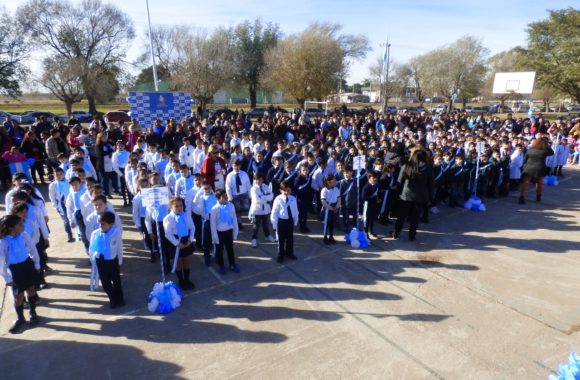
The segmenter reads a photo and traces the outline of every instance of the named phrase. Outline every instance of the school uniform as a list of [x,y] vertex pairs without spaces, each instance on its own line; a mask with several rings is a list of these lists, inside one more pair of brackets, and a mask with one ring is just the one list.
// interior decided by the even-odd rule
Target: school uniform
[[306,177],[298,176],[295,181],[293,189],[296,195],[297,203],[298,210],[299,228],[301,232],[310,232],[306,224],[307,224],[308,212],[311,206],[313,197],[313,190],[311,186],[311,177],[310,175]]
[[238,231],[238,226],[235,208],[231,202],[228,202],[224,205],[217,203],[212,209],[210,215],[210,223],[213,241],[216,245],[216,254],[220,271],[223,272],[224,265],[223,252],[224,248],[226,249],[228,257],[228,261],[231,267],[235,267],[235,258],[233,245],[233,241],[237,239]]
[[456,161],[446,173],[447,178],[446,181],[449,186],[449,207],[455,207],[460,206],[465,196],[464,191],[468,175],[468,170],[463,163],[459,165]]
[[202,164],[206,157],[206,154],[202,148],[198,148],[196,147],[193,154],[194,158],[194,162],[193,173],[197,174],[201,173],[201,168]]
[[369,181],[362,189],[361,194],[361,198],[363,202],[364,206],[365,226],[365,232],[376,236],[374,229],[374,223],[377,217],[378,213],[378,205],[379,185],[378,183],[372,184]]
[[72,231],[69,220],[67,215],[66,200],[70,191],[70,185],[66,179],[60,180],[56,179],[49,184],[49,198],[60,216],[62,221],[69,240],[73,239],[72,238]]
[[167,186],[169,190],[170,196],[175,196],[175,193],[176,183],[181,177],[181,176],[180,172],[176,172],[174,171],[166,177],[166,186]]
[[321,191],[324,186],[324,178],[327,173],[327,168],[318,167],[312,174],[311,184],[314,194],[316,201],[316,207],[315,211],[317,215],[320,215],[322,209],[321,196]]
[[[167,239],[165,237],[165,231],[163,221],[168,212],[168,205],[160,205],[156,207],[150,206],[146,208],[145,225],[150,237],[152,233],[158,237],[152,242],[153,248],[153,253],[151,258],[151,262],[155,262],[156,257],[155,252],[162,256],[164,261],[164,269],[167,274],[171,269],[171,255],[169,254],[170,250]],[[159,244],[161,241],[161,247]]]
[[[27,289],[40,285],[41,281],[39,274],[41,267],[40,258],[35,246],[31,238],[25,231],[16,236],[7,235],[0,240],[0,274],[6,283],[12,283],[12,292],[14,296],[22,293]],[[31,321],[36,317],[36,304],[38,296],[28,297]],[[25,322],[24,311],[24,304],[15,307],[18,320],[13,327],[17,328],[16,324]]]
[[183,164],[187,165],[190,170],[193,170],[195,164],[194,157],[195,159],[194,154],[195,148],[191,145],[184,145],[180,147],[179,151],[178,158],[181,164]]
[[144,247],[153,255],[153,246],[151,242],[149,233],[145,225],[146,209],[143,205],[141,192],[140,192],[135,195],[133,200],[132,211],[132,218],[135,226],[141,233],[144,240]]
[[237,222],[241,227],[241,213],[250,209],[250,190],[252,186],[248,174],[242,170],[238,172],[233,171],[227,175],[225,183],[225,188],[228,199],[234,206],[236,210]]
[[212,234],[210,220],[211,210],[218,202],[213,191],[208,195],[201,191],[196,194],[193,202],[196,208],[200,210],[202,218],[201,244],[204,252],[204,260],[206,266],[210,266],[211,261],[210,250],[213,246],[212,239]]
[[86,236],[85,232],[86,228],[84,217],[82,213],[83,209],[83,204],[80,198],[87,192],[84,183],[79,190],[80,191],[75,191],[71,188],[65,202],[68,219],[70,224],[74,224],[77,226],[80,233],[81,240],[83,243],[86,252],[88,253],[89,247],[89,241]]
[[40,277],[38,271],[41,269],[40,258],[36,248],[35,243],[30,235],[24,231],[20,234],[16,236],[7,235],[0,240],[0,274],[6,283],[14,282],[13,289],[13,294],[19,294],[29,288],[40,284]]
[[[85,222],[86,228],[85,232],[88,240],[90,241],[93,232],[100,228],[99,220],[100,214],[96,211],[94,211],[88,215]],[[107,203],[105,211],[112,212],[115,216],[115,221],[114,226],[119,230],[122,236],[123,229],[122,226],[121,219],[110,204]]]
[[202,189],[194,185],[195,186],[186,193],[185,202],[185,211],[190,212],[195,228],[195,237],[196,245],[198,249],[202,249],[202,213],[200,208],[194,203],[194,199],[197,194]]
[[396,177],[392,174],[388,173],[384,173],[381,177],[379,181],[379,195],[380,199],[379,220],[384,223],[390,223],[388,217],[390,212],[392,208],[392,203],[393,198],[391,189],[394,185],[396,181]]
[[180,178],[176,180],[175,186],[174,195],[181,198],[185,200],[188,191],[195,187],[194,178],[191,174],[189,176],[185,178],[180,176]]
[[155,163],[154,170],[159,175],[160,179],[160,183],[161,185],[165,185],[165,175],[164,177],[166,167],[168,166],[169,162],[166,158],[161,158]]
[[126,185],[129,191],[129,200],[130,204],[132,201],[132,197],[133,197],[137,194],[137,190],[135,185],[137,176],[138,176],[138,169],[134,169],[129,166],[128,165],[125,169],[125,175]]
[[260,225],[261,225],[263,229],[265,237],[269,240],[274,241],[270,234],[268,223],[268,216],[271,211],[270,203],[273,199],[273,194],[270,189],[263,183],[260,185],[254,184],[251,188],[251,204],[249,212],[249,218],[253,223],[252,240],[257,240],[258,232]]
[[282,164],[277,167],[273,166],[268,170],[267,174],[266,179],[272,192],[274,196],[280,195],[280,187],[281,177],[284,172],[284,168]]
[[110,301],[111,307],[123,306],[125,304],[120,273],[119,266],[123,264],[123,245],[121,232],[116,226],[112,226],[106,233],[100,228],[94,231],[91,236],[91,241],[89,251],[91,262],[95,264],[98,269],[99,277],[102,285]]
[[[166,240],[170,243],[167,247],[169,256],[174,259],[183,258],[193,255],[194,249],[195,227],[191,218],[187,212],[183,212],[180,214],[176,214],[173,212],[169,212],[163,220]],[[176,275],[180,283],[180,287],[193,287],[193,284],[189,281],[190,269],[183,268],[176,271]],[[179,248],[178,258],[175,257],[179,243],[193,243],[184,248]],[[172,265],[176,268],[176,262]]]
[[295,197],[291,195],[287,197],[281,193],[274,200],[270,217],[273,228],[277,231],[278,239],[278,262],[283,262],[284,257],[294,259],[298,258],[294,255],[293,242],[293,231],[299,220],[298,213],[299,215],[297,201]]
[[340,181],[338,187],[340,191],[342,213],[343,219],[343,225],[346,230],[348,230],[352,227],[350,226],[357,227],[358,218],[357,213],[357,196],[358,190],[357,183],[355,177],[350,179],[344,179]]
[[125,174],[125,169],[128,165],[129,156],[129,152],[125,150],[120,151],[116,150],[112,156],[112,161],[113,169],[117,175],[117,185],[121,193],[125,205],[132,200],[132,195],[127,188],[127,184]]
[[334,228],[334,224],[336,217],[336,213],[331,209],[338,205],[340,201],[340,190],[336,187],[330,188],[324,187],[320,193],[321,205],[324,209],[324,214],[326,218],[324,220],[326,227],[324,233],[324,238],[326,241],[327,235],[331,242],[335,239],[333,238]]

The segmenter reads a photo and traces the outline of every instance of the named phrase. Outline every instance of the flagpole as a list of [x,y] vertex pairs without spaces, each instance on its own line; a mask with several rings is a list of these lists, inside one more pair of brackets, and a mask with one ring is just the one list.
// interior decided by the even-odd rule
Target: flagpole
[[386,108],[388,103],[387,98],[388,100],[387,93],[388,85],[389,69],[390,51],[390,47],[389,38],[387,38],[386,46],[385,50],[386,52],[384,56],[383,65],[383,69],[386,61],[386,75],[384,76],[383,85],[383,112],[386,113]]
[[158,80],[154,54],[153,43],[152,31],[150,18],[150,14],[148,0],[146,0],[147,13],[148,19],[148,25],[150,44],[150,51],[152,63],[152,67],[154,80],[154,87],[156,92],[160,91],[159,90],[158,85]]

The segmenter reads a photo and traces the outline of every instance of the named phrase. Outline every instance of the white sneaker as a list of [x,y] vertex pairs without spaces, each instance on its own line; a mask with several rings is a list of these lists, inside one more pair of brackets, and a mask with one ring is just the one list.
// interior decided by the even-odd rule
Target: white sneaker
[[271,235],[270,235],[266,237],[266,240],[270,242],[276,242],[276,238]]
[[257,246],[257,243],[256,239],[252,239],[251,244],[252,248],[257,248],[258,244]]

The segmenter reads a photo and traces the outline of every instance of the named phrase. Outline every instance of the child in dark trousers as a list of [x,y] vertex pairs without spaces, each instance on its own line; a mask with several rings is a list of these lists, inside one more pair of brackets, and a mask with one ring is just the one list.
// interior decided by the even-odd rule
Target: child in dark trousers
[[36,313],[36,308],[38,297],[34,287],[40,284],[40,259],[35,246],[30,237],[24,230],[23,220],[19,216],[13,215],[6,215],[0,219],[0,272],[7,286],[11,287],[14,300],[14,305],[17,316],[17,319],[9,330],[10,333],[15,334],[23,327],[26,322],[24,315],[24,294],[26,293],[30,310],[30,325],[33,326],[37,324],[39,319]]
[[377,172],[372,171],[367,172],[368,181],[362,189],[361,194],[361,198],[364,203],[365,227],[365,232],[376,238],[377,236],[374,230],[374,224],[377,218],[379,210],[378,207],[378,199],[379,189]]
[[283,181],[280,185],[281,194],[276,197],[273,204],[271,216],[270,216],[273,227],[277,232],[278,238],[278,256],[277,261],[282,264],[285,257],[293,260],[297,259],[293,251],[293,232],[294,228],[298,223],[298,205],[295,197],[291,195],[292,191],[292,184],[288,181]]
[[92,232],[90,242],[89,253],[92,263],[96,263],[101,283],[110,301],[110,308],[121,307],[125,305],[120,274],[120,270],[123,262],[123,244],[120,230],[115,227],[115,214],[109,211],[105,211],[99,218],[100,228]]
[[352,167],[345,167],[344,174],[344,179],[340,181],[339,185],[343,218],[343,226],[346,232],[353,227],[357,227],[357,196],[358,188],[356,179],[352,177],[354,175]]
[[[179,281],[179,286],[184,290],[190,290],[196,287],[189,279],[190,273],[190,256],[193,254],[194,248],[195,228],[190,213],[184,211],[184,203],[182,199],[176,196],[170,199],[169,203],[170,213],[164,218],[163,223],[165,231],[165,237],[171,244],[167,247],[171,247],[168,253],[176,260],[173,265],[176,270],[176,275]],[[176,250],[179,249],[178,255]]]
[[218,202],[213,191],[211,184],[207,182],[203,182],[201,189],[196,195],[193,201],[197,209],[201,211],[202,221],[202,236],[201,234],[202,242],[201,241],[204,253],[204,262],[207,267],[211,267],[211,258],[210,251],[213,246],[212,239],[212,235],[210,221],[211,211]]
[[333,174],[329,174],[324,177],[324,187],[321,192],[320,197],[324,215],[323,219],[324,221],[324,233],[323,242],[326,244],[335,244],[336,242],[333,236],[335,220],[340,208],[341,201],[340,192],[336,185],[336,179]]
[[216,254],[218,262],[220,274],[225,274],[226,271],[224,263],[223,254],[224,247],[227,252],[230,270],[237,273],[241,270],[235,262],[235,256],[233,242],[237,239],[238,231],[238,225],[234,205],[228,201],[228,197],[225,190],[220,189],[215,192],[218,203],[212,209],[210,217],[210,223],[213,241],[216,245]]
[[311,202],[313,198],[313,190],[311,186],[311,178],[308,166],[306,165],[302,165],[299,170],[299,174],[294,183],[294,187],[296,196],[298,209],[299,231],[302,233],[310,233],[310,230],[307,226],[307,222],[308,212],[311,206]]

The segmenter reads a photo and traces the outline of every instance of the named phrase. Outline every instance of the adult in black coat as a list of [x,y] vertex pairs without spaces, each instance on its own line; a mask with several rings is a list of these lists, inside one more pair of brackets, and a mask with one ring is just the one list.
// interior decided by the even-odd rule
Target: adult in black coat
[[523,163],[522,182],[520,190],[519,204],[525,204],[525,194],[532,178],[535,179],[536,187],[536,201],[540,202],[543,184],[543,177],[548,174],[548,168],[546,165],[546,157],[553,155],[554,153],[549,144],[549,143],[540,136],[538,136],[532,143],[530,148],[526,152]]
[[421,208],[431,200],[434,192],[434,180],[433,169],[429,163],[429,159],[426,151],[422,149],[417,149],[412,154],[408,162],[402,167],[398,177],[397,186],[401,189],[400,198],[401,202],[398,217],[393,234],[394,239],[398,239],[405,221],[409,216],[410,221],[409,236],[409,240],[415,240]]

